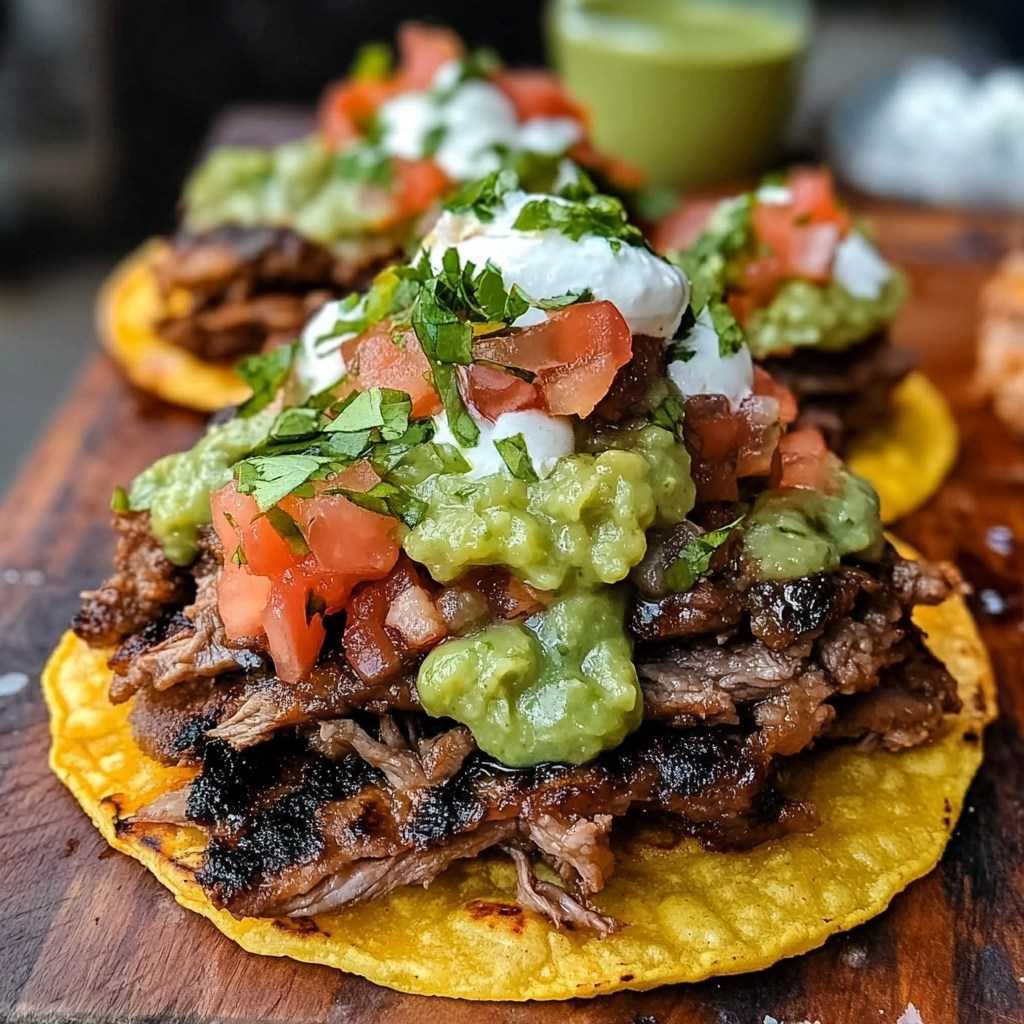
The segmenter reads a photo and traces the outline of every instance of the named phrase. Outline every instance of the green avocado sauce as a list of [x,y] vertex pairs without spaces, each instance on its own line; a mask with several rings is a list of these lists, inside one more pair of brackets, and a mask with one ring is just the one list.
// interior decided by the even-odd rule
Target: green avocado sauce
[[815,491],[791,489],[766,492],[759,496],[743,525],[744,556],[759,579],[784,580],[835,570],[844,556],[854,554],[870,559],[880,555],[883,538],[877,493],[865,480],[843,468],[836,493],[831,495]]
[[211,427],[191,450],[162,457],[135,478],[129,492],[129,507],[134,511],[149,511],[152,533],[162,544],[168,559],[185,566],[196,556],[198,531],[211,520],[210,494],[224,486],[231,480],[231,466],[250,452],[266,438],[275,415],[269,409],[248,418],[236,417],[222,424]]
[[561,458],[550,477],[531,483],[499,474],[472,481],[456,475],[433,476],[425,483],[426,514],[403,542],[408,556],[425,565],[434,579],[448,583],[473,565],[503,565],[539,590],[557,590],[573,579],[585,584],[611,584],[622,580],[646,552],[645,531],[651,526],[678,523],[693,506],[694,494],[688,455],[667,430],[652,426],[634,432],[618,432],[603,441],[604,445],[618,444],[634,450],[610,449],[596,454],[579,454]]
[[390,200],[385,190],[391,185],[391,164],[386,155],[365,143],[339,153],[334,153],[314,136],[269,148],[225,146],[214,149],[187,180],[183,198],[185,224],[196,233],[227,224],[249,227],[277,226],[290,227],[308,239],[329,247],[370,232],[390,210]]
[[768,306],[754,313],[745,327],[747,342],[755,358],[761,359],[777,354],[785,354],[797,348],[808,347],[831,351],[841,351],[865,340],[888,325],[898,313],[906,297],[907,287],[905,278],[895,270],[876,298],[857,297],[833,281],[824,285],[798,280],[786,282]]
[[517,767],[552,761],[580,764],[617,745],[641,722],[643,701],[624,624],[625,599],[616,590],[570,592],[523,624],[493,625],[472,636],[447,641],[433,650],[420,667],[416,688],[427,714],[456,719],[469,727],[481,749],[507,765]]

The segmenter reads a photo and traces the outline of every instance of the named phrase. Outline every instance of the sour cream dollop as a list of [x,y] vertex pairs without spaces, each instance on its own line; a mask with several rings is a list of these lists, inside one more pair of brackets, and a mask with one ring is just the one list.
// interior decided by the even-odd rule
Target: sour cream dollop
[[534,118],[520,123],[514,105],[501,90],[487,80],[473,79],[454,85],[461,70],[461,62],[452,60],[438,69],[430,90],[404,93],[382,105],[378,113],[383,149],[392,155],[408,159],[420,159],[427,155],[434,133],[441,136],[432,157],[451,179],[462,182],[481,177],[497,169],[501,161],[495,146],[559,156],[584,137],[581,125],[571,118]]
[[836,249],[832,271],[834,280],[848,292],[856,297],[871,300],[877,299],[894,272],[871,242],[858,231],[854,230],[849,232]]
[[342,302],[331,301],[324,304],[303,328],[300,338],[300,346],[295,365],[295,373],[302,389],[309,394],[315,394],[337,383],[345,372],[346,368],[340,345],[349,338],[354,337],[353,333],[330,337],[339,318]]
[[507,468],[494,442],[521,434],[536,472],[542,478],[550,474],[559,459],[575,452],[574,432],[569,417],[552,416],[540,410],[525,410],[502,413],[493,423],[474,415],[480,434],[477,444],[471,448],[464,448],[452,433],[446,416],[442,413],[434,418],[435,432],[434,441],[451,445],[459,449],[471,468],[465,475],[471,479],[507,472]]
[[668,375],[684,397],[708,394],[720,394],[725,396],[734,410],[753,392],[753,364],[749,349],[744,344],[738,351],[724,357],[720,353],[720,341],[709,312],[706,307],[698,316],[693,327],[683,342],[690,354],[689,358],[671,361],[667,369]]
[[[422,244],[434,268],[439,271],[445,251],[456,248],[463,266],[468,261],[481,268],[490,260],[501,272],[506,289],[516,283],[533,298],[542,299],[588,289],[596,299],[613,302],[634,334],[670,339],[678,328],[688,299],[688,283],[680,271],[645,248],[622,243],[615,248],[609,239],[591,234],[574,241],[556,229],[523,230],[512,227],[524,206],[531,201],[567,202],[556,197],[514,191],[509,193],[490,221],[483,221],[471,214],[445,212]],[[532,308],[515,322],[515,326],[525,326],[543,321],[545,312]]]

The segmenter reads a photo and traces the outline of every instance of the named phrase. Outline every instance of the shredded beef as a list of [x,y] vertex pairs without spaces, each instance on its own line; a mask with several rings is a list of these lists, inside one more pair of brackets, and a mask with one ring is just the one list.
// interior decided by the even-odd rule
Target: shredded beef
[[118,537],[114,558],[115,573],[98,589],[81,593],[81,606],[71,622],[74,632],[92,646],[110,646],[162,619],[166,610],[187,603],[192,592],[189,574],[167,559],[159,542],[150,531],[148,513],[117,513],[112,523]]
[[156,325],[163,338],[208,359],[224,360],[296,337],[314,310],[341,293],[363,288],[383,262],[394,253],[394,246],[386,240],[357,247],[351,255],[340,256],[286,228],[224,226],[202,234],[182,232],[173,239],[157,265],[157,279],[165,296],[179,288],[187,289],[190,299],[186,312],[173,312]]
[[534,872],[528,855],[518,847],[511,846],[506,848],[516,867],[518,903],[548,919],[556,928],[571,927],[593,931],[600,935],[608,935],[620,928],[621,923],[588,907],[561,887],[537,878]]
[[597,814],[592,819],[580,818],[568,823],[555,814],[541,814],[527,823],[527,834],[532,843],[551,860],[552,866],[566,882],[577,880],[584,892],[595,893],[603,889],[615,866],[614,856],[610,848],[609,840],[613,819],[610,814]]
[[777,381],[791,390],[797,398],[800,411],[799,425],[817,427],[825,436],[831,449],[841,453],[850,437],[881,422],[888,414],[892,392],[914,365],[912,352],[892,346],[884,332],[865,342],[839,352],[802,349],[792,356],[765,360],[764,367]]

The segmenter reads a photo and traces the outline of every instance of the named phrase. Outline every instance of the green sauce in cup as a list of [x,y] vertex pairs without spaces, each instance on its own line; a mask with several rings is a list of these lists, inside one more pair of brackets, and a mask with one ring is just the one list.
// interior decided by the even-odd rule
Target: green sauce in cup
[[571,92],[591,110],[595,144],[645,170],[654,184],[696,185],[748,175],[771,163],[778,151],[782,131],[796,92],[799,65],[809,33],[809,10],[801,0],[553,0],[548,11],[548,36],[554,59]]

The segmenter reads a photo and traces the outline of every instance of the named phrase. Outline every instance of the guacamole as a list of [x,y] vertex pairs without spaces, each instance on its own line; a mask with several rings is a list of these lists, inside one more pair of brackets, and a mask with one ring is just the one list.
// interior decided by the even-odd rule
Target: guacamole
[[162,457],[135,478],[129,492],[129,507],[134,511],[149,510],[152,533],[162,544],[169,559],[178,564],[186,565],[196,556],[198,529],[211,521],[210,494],[231,481],[231,466],[250,452],[266,438],[275,416],[269,409],[248,418],[236,417],[222,424],[212,426],[191,450]]
[[496,624],[468,637],[447,641],[434,649],[420,667],[416,687],[425,711],[432,716],[453,718],[469,727],[480,748],[508,766],[526,766],[550,761],[580,764],[617,745],[641,722],[643,701],[624,624],[625,598],[615,590],[568,592],[543,612],[519,624]]
[[894,319],[905,299],[907,288],[905,277],[894,271],[876,299],[855,296],[833,281],[823,286],[798,279],[785,283],[768,306],[753,313],[745,327],[747,341],[754,357],[760,359],[779,354],[784,355],[796,348],[809,347],[838,352],[865,340],[886,326]]
[[844,469],[840,469],[839,486],[834,494],[798,489],[766,492],[759,496],[743,524],[744,554],[758,578],[777,580],[791,579],[835,570],[844,556],[854,553],[868,558],[878,555],[883,541],[877,494],[866,481]]
[[693,505],[694,492],[687,454],[667,430],[652,426],[628,436],[623,432],[614,439],[621,444],[632,443],[637,450],[610,449],[597,454],[577,454],[560,459],[550,477],[530,483],[500,474],[473,481],[459,476],[438,476],[428,481],[426,514],[403,542],[407,555],[426,566],[434,580],[449,582],[473,565],[503,565],[540,590],[556,590],[575,579],[584,584],[613,583],[622,580],[646,552],[645,532],[652,524],[669,525],[680,521]]
[[340,153],[333,152],[314,136],[270,148],[224,146],[214,149],[188,180],[184,194],[185,222],[189,229],[198,232],[229,224],[251,227],[289,226],[308,239],[328,247],[344,239],[358,236],[379,227],[391,211],[391,202],[385,190],[391,185],[390,160],[369,145],[360,145]]

